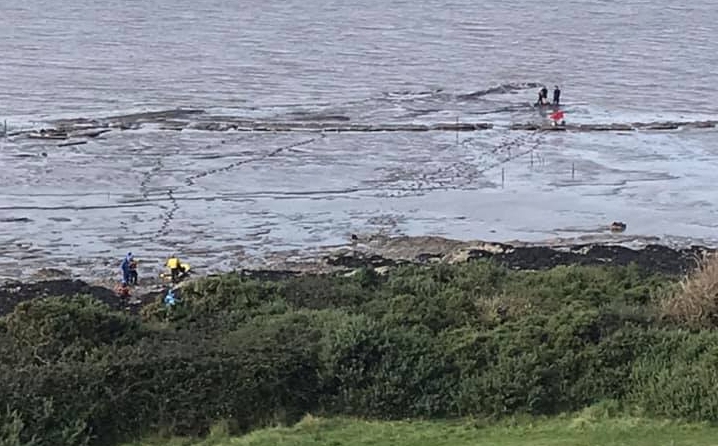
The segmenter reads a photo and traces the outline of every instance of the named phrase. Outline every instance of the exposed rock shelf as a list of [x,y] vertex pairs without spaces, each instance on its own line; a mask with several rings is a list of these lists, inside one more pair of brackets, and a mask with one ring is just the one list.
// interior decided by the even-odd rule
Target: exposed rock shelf
[[347,250],[325,256],[324,260],[330,265],[347,268],[372,267],[389,267],[402,264],[415,263],[423,264],[442,263],[455,264],[480,259],[490,259],[512,269],[529,270],[540,270],[566,265],[606,265],[627,266],[633,263],[650,271],[674,275],[683,274],[695,266],[697,259],[707,252],[714,252],[710,249],[697,246],[680,249],[674,249],[660,245],[649,245],[640,249],[633,249],[618,245],[605,245],[599,244],[579,245],[562,248],[543,246],[530,246],[518,247],[497,243],[484,243],[471,246],[461,246],[444,251],[422,252],[411,258],[399,256],[383,256],[372,252]]
[[688,129],[715,128],[718,123],[718,121],[667,121],[665,122],[648,122],[593,124],[576,124],[556,125],[531,123],[519,124],[512,124],[509,129],[513,130],[546,131],[563,131],[586,132],[627,131],[636,131],[641,130],[648,131]]
[[[155,125],[161,130],[181,131],[187,129],[205,131],[278,132],[310,131],[352,133],[379,132],[422,132],[435,131],[458,132],[472,132],[495,128],[494,124],[487,122],[449,122],[425,124],[401,123],[352,123],[348,117],[335,115],[308,117],[298,117],[294,120],[288,121],[255,120],[244,117],[211,115],[200,109],[175,109],[171,110],[120,115],[92,119],[86,118],[56,120],[51,128],[23,130],[7,133],[10,138],[24,137],[36,139],[64,141],[59,144],[68,145],[65,141],[70,140],[72,145],[97,137],[114,130],[131,130],[138,129],[146,125]],[[588,132],[664,131],[688,129],[706,129],[715,128],[718,124],[714,119],[702,121],[680,121],[579,124],[552,125],[548,123],[515,123],[503,128],[515,131],[549,132],[553,131]]]

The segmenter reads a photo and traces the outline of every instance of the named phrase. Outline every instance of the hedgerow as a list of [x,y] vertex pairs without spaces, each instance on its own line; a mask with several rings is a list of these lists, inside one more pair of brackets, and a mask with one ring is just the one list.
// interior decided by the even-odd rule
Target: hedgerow
[[692,318],[666,317],[666,294],[676,290],[676,278],[652,274],[634,267],[560,267],[540,272],[514,271],[483,261],[461,265],[403,266],[383,276],[367,269],[350,276],[308,276],[269,281],[229,274],[200,280],[181,290],[179,304],[166,308],[160,297],[138,316],[126,315],[88,297],[66,296],[23,302],[0,321],[0,445],[69,445],[112,444],[155,432],[183,435],[203,435],[220,420],[237,432],[269,424],[294,422],[307,413],[393,419],[412,417],[501,416],[516,414],[550,414],[581,409],[601,401],[615,401],[651,415],[718,421],[718,338],[706,317],[697,328]]

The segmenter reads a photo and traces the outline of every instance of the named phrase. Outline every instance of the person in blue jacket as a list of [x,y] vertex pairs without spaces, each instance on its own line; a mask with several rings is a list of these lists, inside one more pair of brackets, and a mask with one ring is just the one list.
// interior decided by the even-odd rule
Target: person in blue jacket
[[131,270],[130,265],[133,259],[133,255],[130,251],[123,260],[121,264],[121,269],[124,282],[129,283],[131,282]]
[[171,288],[169,288],[166,295],[164,299],[164,302],[167,307],[174,306],[176,303],[176,298],[174,290]]

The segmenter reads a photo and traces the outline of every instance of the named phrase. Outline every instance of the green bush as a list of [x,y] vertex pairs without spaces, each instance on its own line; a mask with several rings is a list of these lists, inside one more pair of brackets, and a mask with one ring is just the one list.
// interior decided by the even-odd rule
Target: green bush
[[562,267],[540,272],[513,271],[484,260],[461,265],[403,266],[382,277],[368,268],[349,276],[312,276],[256,281],[233,273],[199,280],[181,288],[179,304],[168,308],[159,300],[144,308],[140,318],[119,313],[86,297],[63,297],[24,302],[0,322],[0,410],[0,445],[111,444],[152,433],[203,435],[218,421],[232,431],[297,420],[306,413],[384,418],[473,416],[496,417],[518,414],[550,414],[581,409],[604,400],[660,416],[716,421],[718,410],[718,337],[708,330],[688,332],[659,320],[659,296],[674,282],[633,267]]
[[78,420],[85,422],[95,441],[103,443],[136,437],[146,432],[161,428],[176,434],[203,434],[217,419],[231,419],[241,429],[277,421],[285,422],[296,420],[308,410],[313,410],[319,394],[318,354],[312,348],[312,333],[305,328],[303,319],[294,315],[287,320],[255,324],[221,340],[197,337],[190,332],[167,334],[155,339],[147,338],[133,345],[114,348],[95,361],[75,362],[60,362],[50,365],[30,366],[18,371],[0,367],[0,395],[6,403],[21,415],[22,419],[33,431],[49,437],[54,426],[47,426],[35,414],[44,401],[52,399],[55,413],[68,423]]
[[80,361],[90,352],[105,345],[131,343],[141,337],[139,321],[128,316],[111,311],[109,307],[89,297],[80,296],[63,298],[57,297],[20,303],[5,319],[6,335],[14,342],[15,346],[24,352],[34,361],[42,363],[52,362],[61,358]]
[[449,414],[448,402],[456,381],[458,369],[448,362],[436,344],[432,333],[424,327],[403,328],[386,326],[361,315],[334,319],[331,324],[326,324],[321,346],[322,369],[325,386],[324,402],[330,412],[385,418],[399,418],[409,416],[432,416]]

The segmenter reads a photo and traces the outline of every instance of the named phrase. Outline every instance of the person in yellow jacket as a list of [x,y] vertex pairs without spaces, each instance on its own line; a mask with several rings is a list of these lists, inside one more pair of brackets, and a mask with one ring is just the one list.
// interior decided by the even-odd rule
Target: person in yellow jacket
[[172,282],[175,283],[179,281],[181,275],[186,272],[186,268],[174,254],[166,261],[166,267],[170,270]]

